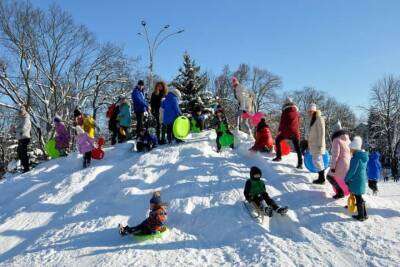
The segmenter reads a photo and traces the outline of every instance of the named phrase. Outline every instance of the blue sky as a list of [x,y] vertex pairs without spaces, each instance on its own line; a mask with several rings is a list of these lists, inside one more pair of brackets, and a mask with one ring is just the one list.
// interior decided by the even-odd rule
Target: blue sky
[[[181,64],[183,51],[187,50],[203,69],[219,73],[225,64],[229,64],[233,70],[241,63],[247,63],[265,68],[283,77],[284,90],[300,89],[305,86],[313,86],[334,96],[339,100],[353,106],[364,105],[368,103],[369,90],[372,84],[387,74],[399,74],[400,66],[400,17],[398,13],[400,9],[400,0],[319,0],[243,1],[213,0],[191,1],[166,0],[152,1],[112,0],[114,1],[96,0],[37,0],[34,4],[45,8],[54,1],[71,13],[77,22],[85,25],[96,34],[101,41],[109,41],[124,44],[128,55],[142,58],[141,66],[145,67],[148,61],[147,48],[144,41],[136,33],[141,30],[140,20],[145,19],[154,35],[164,24],[170,24],[172,29],[185,29],[184,33],[169,40],[161,46],[156,57],[156,72],[168,80],[174,77]],[[361,115],[361,111],[356,112]]]

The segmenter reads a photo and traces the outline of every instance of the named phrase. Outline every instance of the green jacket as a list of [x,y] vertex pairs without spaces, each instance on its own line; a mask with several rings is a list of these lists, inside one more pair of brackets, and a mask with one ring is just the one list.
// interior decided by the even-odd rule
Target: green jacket
[[261,193],[266,192],[265,183],[260,179],[248,179],[246,182],[244,192],[245,197],[247,201],[251,201],[254,197]]

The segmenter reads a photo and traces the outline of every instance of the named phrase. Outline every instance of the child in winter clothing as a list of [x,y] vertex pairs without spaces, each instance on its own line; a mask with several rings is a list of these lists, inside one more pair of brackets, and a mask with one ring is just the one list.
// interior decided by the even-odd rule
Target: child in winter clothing
[[139,235],[146,235],[153,234],[157,231],[165,231],[165,227],[164,224],[167,219],[167,213],[165,209],[166,204],[162,203],[160,193],[159,191],[155,192],[150,200],[150,210],[149,217],[139,224],[133,227],[126,226],[124,227],[120,227],[120,234],[123,236],[130,234]]
[[181,94],[179,90],[175,89],[172,89],[167,95],[164,101],[162,102],[160,112],[160,117],[162,117],[163,124],[165,125],[166,129],[168,143],[171,144],[173,139],[174,139],[173,132],[173,124],[177,117],[181,116],[182,113],[179,106],[179,101],[181,98]]
[[80,126],[76,126],[77,138],[77,146],[80,153],[84,155],[83,160],[83,168],[86,168],[90,166],[92,153],[91,152],[94,148],[94,140],[91,138],[89,136]]
[[369,155],[369,159],[367,168],[368,184],[369,188],[373,191],[373,194],[376,194],[378,191],[377,183],[381,176],[382,165],[381,165],[379,152],[374,152]]
[[146,128],[142,128],[139,132],[139,136],[137,137],[137,141],[136,148],[138,152],[145,152],[149,151],[155,147],[156,147],[157,143],[157,139],[155,135],[150,134]]
[[250,178],[246,182],[244,190],[244,196],[248,202],[253,202],[263,211],[270,217],[272,216],[272,212],[275,211],[283,216],[287,212],[288,208],[286,207],[279,207],[273,199],[271,199],[266,191],[265,184],[261,179],[262,174],[261,170],[257,167],[253,166],[250,170]]
[[204,129],[205,120],[205,116],[202,113],[202,108],[200,105],[196,105],[194,110],[191,115],[192,125],[192,131],[194,126],[196,128],[200,130],[198,131],[203,131]]
[[266,118],[262,118],[258,125],[257,124],[256,135],[256,140],[254,146],[249,150],[264,152],[271,152],[273,147],[273,139],[271,134],[270,129],[266,122]]
[[367,172],[368,153],[362,150],[362,138],[356,135],[350,145],[350,148],[353,156],[350,162],[350,167],[348,172],[345,178],[345,182],[348,186],[351,193],[355,195],[358,214],[352,217],[360,221],[364,221],[368,218],[364,200],[361,196],[366,192]]
[[119,124],[118,135],[118,139],[119,143],[122,143],[126,141],[128,137],[128,129],[131,125],[131,115],[129,102],[126,97],[121,97],[120,101],[119,102],[119,112],[117,116],[118,126]]
[[[220,143],[220,139],[223,135],[225,130],[227,134],[234,135],[230,132],[229,127],[229,125],[225,117],[224,112],[221,106],[218,106],[216,111],[215,113],[215,117],[212,123],[212,124],[216,131],[217,135],[216,141],[217,147],[217,152],[220,152],[222,147]],[[231,146],[232,150],[234,147],[233,143]]]
[[56,136],[55,135],[56,147],[58,151],[59,151],[61,156],[66,156],[66,151],[69,147],[69,143],[70,137],[69,133],[66,128],[63,122],[62,121],[61,117],[57,116],[56,115],[54,119]]

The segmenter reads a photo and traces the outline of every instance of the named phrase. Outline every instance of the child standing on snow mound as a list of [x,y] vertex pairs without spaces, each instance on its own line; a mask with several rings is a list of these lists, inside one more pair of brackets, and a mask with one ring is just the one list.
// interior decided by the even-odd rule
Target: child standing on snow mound
[[92,150],[94,149],[94,139],[90,138],[88,134],[79,126],[76,126],[77,137],[76,140],[78,149],[80,153],[84,155],[83,158],[83,168],[86,168],[90,166],[92,154]]
[[256,140],[254,146],[249,150],[264,152],[271,152],[273,147],[273,139],[271,134],[270,129],[266,122],[266,118],[262,118],[258,125],[257,124],[256,135]]
[[199,130],[197,131],[203,131],[205,127],[204,128],[205,121],[205,117],[203,114],[203,110],[201,106],[200,105],[196,105],[191,115],[192,125],[192,132],[194,127],[195,128]]
[[378,190],[377,183],[381,176],[382,164],[381,166],[380,157],[380,153],[378,152],[373,152],[369,155],[369,159],[367,167],[368,183],[369,188],[373,191],[373,194],[377,194]]
[[[216,142],[217,148],[217,152],[221,151],[222,146],[220,142],[220,138],[225,134],[229,134],[229,135],[233,136],[229,129],[229,125],[224,114],[224,112],[221,106],[217,106],[217,109],[215,113],[215,117],[212,123],[212,124],[216,131],[217,135]],[[235,145],[231,144],[230,146],[233,150],[234,146]]]
[[350,163],[350,167],[345,178],[345,182],[348,186],[351,193],[355,196],[356,200],[356,204],[358,212],[358,215],[353,215],[354,219],[361,221],[368,219],[365,202],[362,196],[366,191],[367,175],[367,171],[368,153],[362,150],[362,138],[356,135],[350,145],[350,148],[353,155]]
[[256,204],[261,210],[265,212],[265,214],[271,217],[274,211],[282,215],[286,214],[288,210],[288,207],[279,207],[272,198],[271,199],[266,191],[265,184],[261,179],[262,174],[261,170],[257,167],[253,166],[250,170],[250,178],[246,182],[244,190],[244,195],[247,201],[251,203],[252,202]]
[[137,138],[137,141],[136,148],[138,152],[146,152],[152,150],[157,144],[157,139],[155,135],[150,134],[146,128],[142,128],[139,132],[139,134]]
[[121,237],[129,234],[138,235],[144,235],[155,234],[157,230],[163,232],[166,228],[164,225],[167,219],[167,213],[165,209],[167,205],[161,201],[161,196],[159,191],[155,192],[150,200],[150,210],[149,217],[142,222],[138,225],[131,227],[127,226],[123,227],[119,224],[119,230]]
[[61,156],[66,156],[67,154],[67,150],[69,147],[69,143],[70,137],[69,133],[61,119],[57,114],[54,119],[55,129],[56,134],[55,138],[56,144],[56,149],[59,151]]

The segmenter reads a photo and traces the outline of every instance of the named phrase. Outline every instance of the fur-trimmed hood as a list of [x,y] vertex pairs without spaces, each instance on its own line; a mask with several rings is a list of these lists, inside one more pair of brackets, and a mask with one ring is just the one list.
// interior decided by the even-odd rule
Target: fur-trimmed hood
[[169,91],[174,94],[174,95],[180,99],[181,99],[181,95],[182,96],[180,91],[177,89],[175,88]]

